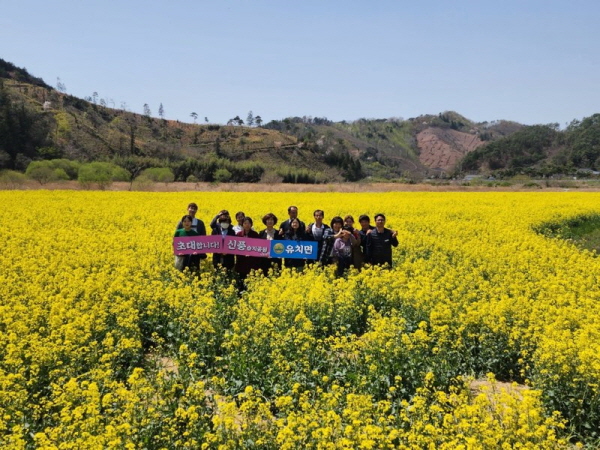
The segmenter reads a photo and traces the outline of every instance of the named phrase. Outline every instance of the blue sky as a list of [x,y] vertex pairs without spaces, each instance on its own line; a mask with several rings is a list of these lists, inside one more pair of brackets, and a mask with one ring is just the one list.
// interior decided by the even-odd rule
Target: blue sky
[[600,2],[596,0],[547,1],[529,0],[495,2],[485,1],[295,1],[176,1],[164,2],[131,0],[94,2],[72,1],[4,0],[0,9],[0,56],[54,86],[59,76],[69,93],[79,97],[91,96],[93,92],[119,106],[124,102],[132,112],[142,112],[146,102],[155,117],[162,102],[166,118],[192,122],[191,111],[213,123],[224,123],[238,114],[244,121],[250,109],[266,121],[292,116],[320,116],[336,121],[365,118],[412,117],[454,110],[474,121],[513,120],[526,124],[565,123],[600,112],[600,25]]

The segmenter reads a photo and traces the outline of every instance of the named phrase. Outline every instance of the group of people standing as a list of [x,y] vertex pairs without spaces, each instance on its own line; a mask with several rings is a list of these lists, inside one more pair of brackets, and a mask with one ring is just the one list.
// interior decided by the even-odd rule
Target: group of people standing
[[[317,242],[317,263],[324,266],[334,264],[338,265],[336,272],[339,277],[350,267],[360,269],[364,264],[392,266],[392,247],[398,247],[397,232],[385,227],[386,220],[385,215],[380,213],[374,216],[375,226],[371,225],[369,216],[363,214],[359,218],[360,228],[354,228],[354,216],[348,215],[343,218],[339,216],[333,217],[328,225],[324,221],[325,215],[323,210],[318,209],[313,212],[314,221],[307,225],[298,218],[298,207],[292,205],[287,209],[289,218],[282,222],[277,230],[278,219],[272,212],[262,216],[262,223],[266,228],[259,232],[254,229],[254,221],[242,212],[235,213],[235,226],[227,209],[220,211],[210,222],[211,235],[234,236],[274,240],[313,241]],[[262,270],[266,276],[271,268],[281,269],[282,266],[299,268],[316,261],[291,258],[263,258],[214,252],[212,261],[215,268],[223,268],[229,271],[235,271],[242,280],[253,270]],[[196,217],[198,206],[191,202],[188,206],[188,214],[182,217],[177,226],[175,237],[192,236],[206,236],[207,232],[204,222]],[[188,266],[193,272],[199,269],[201,259],[207,258],[206,254],[176,256],[176,267],[182,271]]]

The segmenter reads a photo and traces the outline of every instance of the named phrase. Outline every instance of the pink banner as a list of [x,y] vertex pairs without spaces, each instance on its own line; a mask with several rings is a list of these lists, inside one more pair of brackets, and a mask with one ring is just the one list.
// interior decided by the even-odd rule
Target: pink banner
[[223,238],[219,235],[214,236],[198,236],[178,237],[174,237],[173,244],[174,254],[178,255],[212,253],[222,253],[223,245]]
[[268,257],[270,250],[270,241],[264,239],[241,237],[226,236],[222,253],[226,253],[239,255],[259,257]]

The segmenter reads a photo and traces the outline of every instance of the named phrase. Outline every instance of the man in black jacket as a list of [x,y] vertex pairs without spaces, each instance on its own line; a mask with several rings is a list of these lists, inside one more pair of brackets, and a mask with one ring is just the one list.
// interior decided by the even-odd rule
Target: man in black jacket
[[[206,236],[206,230],[205,225],[203,221],[195,217],[198,210],[198,207],[196,203],[190,203],[187,209],[189,214],[192,218],[192,229],[197,232],[201,236]],[[176,229],[180,229],[183,228],[183,224],[181,220],[177,223]]]
[[[293,219],[297,218],[298,214],[298,208],[295,206],[290,206],[289,208],[288,206],[288,211],[289,219],[288,219],[281,223],[280,228],[280,235],[282,236],[286,233],[287,233],[290,227],[290,221]],[[304,223],[305,222],[300,221],[300,225],[303,231],[306,227]]]
[[[323,246],[323,240],[325,235],[325,231],[330,228],[327,224],[323,223],[324,215],[324,210],[316,209],[313,214],[315,221],[306,227],[306,234],[310,241],[314,241],[318,243],[317,254],[317,258],[319,258],[321,254]],[[314,262],[313,260],[308,262]]]
[[380,213],[375,216],[375,221],[376,227],[367,235],[366,248],[366,262],[373,265],[383,265],[388,264],[391,268],[392,264],[392,247],[398,247],[397,232],[384,227],[386,220],[385,215]]

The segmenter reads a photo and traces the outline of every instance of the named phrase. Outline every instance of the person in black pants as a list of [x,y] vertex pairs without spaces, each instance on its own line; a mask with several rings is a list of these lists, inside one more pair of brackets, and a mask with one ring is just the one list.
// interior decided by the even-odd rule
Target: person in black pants
[[[214,228],[211,235],[232,236],[236,236],[231,225],[231,217],[227,214],[222,214],[218,217],[216,229]],[[231,254],[213,253],[213,265],[215,269],[224,268],[229,272],[232,272],[235,265],[235,256]]]
[[[315,221],[306,227],[306,232],[308,240],[317,242],[317,259],[320,257],[324,243],[324,239],[326,231],[330,228],[327,224],[323,223],[324,217],[324,210],[316,209],[313,214]],[[317,262],[315,260],[310,260],[309,264]]]
[[361,258],[361,268],[366,261],[366,247],[367,237],[372,231],[375,227],[370,224],[370,217],[367,215],[361,215],[359,218],[359,222],[361,227],[359,231],[360,240]]
[[373,265],[388,265],[392,268],[392,247],[397,247],[398,245],[397,232],[384,227],[386,220],[385,215],[380,213],[375,216],[375,223],[376,227],[367,235],[366,250],[366,262]]
[[336,239],[340,237],[343,225],[343,220],[339,215],[332,218],[330,223],[331,227],[324,231],[322,248],[318,257],[319,263],[324,266],[334,263],[333,247]]

